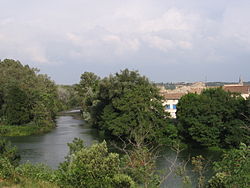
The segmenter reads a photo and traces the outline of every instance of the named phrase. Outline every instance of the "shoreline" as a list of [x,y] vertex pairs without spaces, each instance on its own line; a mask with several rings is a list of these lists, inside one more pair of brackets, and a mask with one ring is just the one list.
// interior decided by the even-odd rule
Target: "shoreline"
[[55,124],[55,123],[49,125],[51,126],[45,126],[45,127],[37,125],[33,123],[29,123],[29,124],[17,126],[13,125],[0,125],[0,136],[10,137],[15,136],[26,136],[37,135],[47,133],[49,132],[56,127]]

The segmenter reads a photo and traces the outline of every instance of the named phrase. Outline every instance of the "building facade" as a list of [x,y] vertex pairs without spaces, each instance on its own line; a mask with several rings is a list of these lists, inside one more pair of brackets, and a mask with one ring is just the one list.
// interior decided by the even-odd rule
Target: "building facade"
[[184,93],[165,93],[164,96],[163,107],[164,105],[165,111],[166,111],[170,113],[170,117],[172,118],[176,118],[176,113],[177,109],[176,107],[180,98],[186,94]]

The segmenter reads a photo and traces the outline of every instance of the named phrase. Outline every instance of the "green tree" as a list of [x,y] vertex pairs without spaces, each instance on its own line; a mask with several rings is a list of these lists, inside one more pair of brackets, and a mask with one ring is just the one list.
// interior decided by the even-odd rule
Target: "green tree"
[[215,174],[209,181],[209,187],[212,188],[246,188],[250,187],[250,175],[249,177],[250,171],[250,147],[245,145],[246,144],[241,144],[240,148],[238,149],[233,149],[229,151],[226,152],[223,156],[222,160],[214,163],[214,169],[216,173]]
[[59,85],[57,86],[58,94],[59,99],[61,104],[61,109],[64,110],[72,109],[78,107],[80,107],[81,101],[77,91],[76,90],[77,86],[76,84],[71,86],[69,85]]
[[15,85],[13,85],[8,88],[8,91],[5,98],[6,103],[5,108],[5,113],[7,120],[8,124],[13,125],[19,125],[27,123],[30,121],[30,111],[29,104],[30,104],[27,96],[25,92]]
[[83,109],[83,116],[85,120],[91,121],[90,117],[92,112],[91,106],[92,107],[94,104],[94,98],[95,98],[98,91],[100,79],[101,78],[91,72],[84,72],[81,76],[81,78],[80,83],[76,85],[76,90],[78,94],[78,96],[80,96],[82,111]]
[[[59,102],[58,97],[57,88],[53,81],[46,75],[38,74],[39,71],[37,69],[31,68],[27,65],[23,66],[19,61],[8,59],[0,61],[0,112],[0,124],[12,124],[22,125],[30,122],[34,122],[40,125],[44,125],[53,124],[53,120],[58,110],[58,106]],[[46,121],[40,121],[42,117],[42,119]]]
[[130,143],[129,147],[133,147],[130,149],[126,149],[125,153],[126,153],[122,161],[124,164],[123,163],[123,168],[125,173],[132,177],[135,182],[143,187],[147,188],[148,187],[160,187],[160,185],[163,181],[159,174],[160,174],[156,167],[157,154],[156,153],[158,152],[150,150],[145,144],[136,142],[138,143],[136,143],[132,145]]
[[121,162],[118,154],[114,153],[109,153],[107,147],[106,142],[101,143],[92,145],[90,148],[85,147],[80,139],[74,139],[73,143],[69,144],[70,150],[69,154],[66,158],[66,161],[60,164],[58,171],[58,183],[64,186],[83,187],[91,187],[95,188],[104,187],[122,187],[126,188],[133,187],[134,183],[132,179],[127,175],[122,173],[121,168]]
[[196,94],[188,94],[182,97],[177,106],[177,118],[179,123],[178,126],[181,135],[186,141],[193,142],[200,145],[206,146],[210,146],[233,147],[238,146],[240,142],[249,143],[249,132],[241,128],[244,124],[244,120],[241,114],[244,107],[243,103],[244,99],[238,94],[230,93],[225,91],[220,88],[215,89],[208,89],[202,92],[200,95]]
[[179,102],[177,108],[177,118],[179,123],[178,126],[181,136],[185,138],[185,140],[197,143],[208,146],[217,145],[219,141],[219,131],[218,126],[220,126],[221,121],[218,121],[217,116],[213,113],[209,113],[211,110],[209,104],[211,104],[210,99],[206,97],[201,96],[197,94],[188,94],[183,96]]
[[100,81],[96,97],[93,98],[89,111],[91,115],[91,121],[95,126],[104,131],[108,135],[131,138],[133,140],[138,135],[142,135],[145,139],[157,142],[169,142],[169,137],[176,137],[176,129],[169,123],[168,118],[169,114],[164,111],[164,107],[162,105],[162,98],[159,94],[158,88],[145,77],[140,75],[137,71],[130,71],[127,69],[110,76]]
[[2,90],[1,89],[0,87],[0,121],[1,123],[1,118],[3,115],[3,111],[4,99],[4,95]]
[[243,101],[243,108],[242,113],[243,119],[247,120],[246,121],[246,124],[249,128],[250,130],[250,97],[247,98],[247,99]]
[[6,158],[10,163],[11,165],[16,166],[18,165],[20,160],[20,156],[17,151],[17,148],[13,146],[12,146],[10,142],[4,139],[0,139],[0,159],[2,158]]

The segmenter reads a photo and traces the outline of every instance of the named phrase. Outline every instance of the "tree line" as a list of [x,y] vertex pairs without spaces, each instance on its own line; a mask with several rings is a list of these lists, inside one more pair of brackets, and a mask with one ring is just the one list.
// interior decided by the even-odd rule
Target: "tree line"
[[250,97],[246,100],[237,93],[226,92],[221,88],[206,89],[201,94],[191,93],[182,97],[177,105],[177,117],[176,121],[172,121],[162,105],[163,99],[160,95],[157,87],[145,77],[140,75],[137,71],[130,71],[127,69],[109,76],[102,79],[93,73],[87,72],[81,75],[81,81],[76,87],[80,99],[83,112],[83,117],[92,125],[111,137],[122,137],[135,139],[136,137],[144,135],[144,139],[154,141],[161,144],[172,143],[173,140],[179,140],[190,145],[202,147],[208,147],[215,146],[223,148],[238,147],[240,143],[244,143],[249,144],[250,140],[249,124],[250,110]]
[[0,125],[3,126],[5,125],[18,126],[30,124],[34,124],[37,126],[43,126],[41,127],[52,126],[53,128],[53,121],[59,108],[59,102],[58,97],[57,88],[54,82],[46,75],[42,74],[38,74],[39,70],[34,68],[31,68],[27,65],[23,65],[18,61],[13,60],[9,59],[6,59],[0,62]]
[[141,76],[137,71],[131,71],[126,69],[101,79],[100,77],[90,72],[86,72],[81,75],[81,79],[79,83],[71,86],[56,85],[47,75],[39,74],[38,69],[31,68],[27,65],[23,66],[19,61],[8,59],[0,61],[0,105],[0,125],[26,125],[31,123],[36,125],[45,127],[53,125],[53,121],[58,111],[74,107],[81,107],[83,118],[110,138],[135,140],[141,138],[148,142],[152,142],[160,144],[170,144],[177,140],[194,145],[205,147],[216,146],[224,148],[233,147],[237,147],[241,142],[249,144],[250,137],[249,133],[250,99],[244,100],[239,94],[227,92],[219,88],[205,90],[200,94],[188,94],[182,97],[177,106],[177,121],[172,121],[162,105],[163,98],[155,84],[151,82],[145,76]]
[[102,131],[107,135],[116,139],[119,138],[134,140],[143,138],[144,141],[159,143],[170,144],[177,136],[177,129],[171,121],[167,112],[165,112],[162,102],[163,98],[160,96],[158,88],[144,76],[142,76],[136,71],[130,71],[126,69],[102,79],[93,73],[87,72],[81,75],[81,81],[77,86],[77,90],[82,102],[81,104],[83,112],[83,117],[92,125]]
[[155,168],[156,162],[154,151],[159,145],[170,146],[180,142],[189,145],[203,147],[217,146],[223,148],[234,148],[226,152],[220,162],[214,164],[214,176],[208,181],[204,181],[201,171],[204,165],[202,156],[191,160],[200,176],[198,180],[199,187],[247,187],[249,183],[249,120],[250,114],[249,98],[245,101],[239,94],[226,92],[220,88],[204,90],[201,94],[189,94],[182,97],[177,106],[177,120],[173,121],[162,105],[163,99],[156,85],[137,72],[126,69],[102,78],[90,72],[82,73],[80,83],[71,87],[63,86],[58,87],[45,75],[38,74],[38,70],[23,65],[17,61],[7,59],[0,62],[0,87],[0,124],[19,125],[34,123],[38,126],[47,126],[52,123],[57,111],[62,107],[62,100],[65,106],[81,106],[83,118],[111,139],[121,144],[116,147],[123,152],[122,157],[115,153],[110,153],[105,142],[94,145],[89,148],[85,147],[81,140],[76,139],[73,143],[69,144],[70,150],[69,154],[56,171],[47,167],[28,164],[19,166],[18,157],[15,153],[15,149],[11,149],[4,141],[0,144],[0,178],[4,179],[26,177],[47,182],[53,183],[53,186],[82,187],[90,186],[95,187],[146,187],[160,187],[161,179]]
[[184,142],[192,143],[194,145],[205,146],[203,147],[215,146],[223,148],[233,148],[238,147],[240,143],[244,143],[249,145],[250,141],[250,133],[249,129],[250,119],[250,100],[249,96],[246,100],[238,93],[225,92],[222,88],[215,88],[213,89],[208,89],[204,90],[201,94],[188,94],[182,97],[179,102],[177,106],[177,117],[178,125],[177,123],[178,131],[180,136]]

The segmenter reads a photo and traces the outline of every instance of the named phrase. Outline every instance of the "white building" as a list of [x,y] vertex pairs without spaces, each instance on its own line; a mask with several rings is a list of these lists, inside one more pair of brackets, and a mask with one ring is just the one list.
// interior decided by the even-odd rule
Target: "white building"
[[171,116],[171,118],[176,118],[176,110],[177,112],[176,105],[177,105],[180,98],[184,95],[186,94],[184,93],[167,93],[163,94],[164,98],[163,105],[165,107],[165,111],[169,112]]

